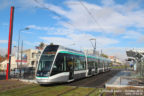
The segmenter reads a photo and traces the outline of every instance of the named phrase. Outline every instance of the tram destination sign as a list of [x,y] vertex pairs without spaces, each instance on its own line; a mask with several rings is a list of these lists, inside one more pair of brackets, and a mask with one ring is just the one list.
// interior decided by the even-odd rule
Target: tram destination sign
[[47,54],[54,55],[57,53],[55,52],[45,52],[42,54]]

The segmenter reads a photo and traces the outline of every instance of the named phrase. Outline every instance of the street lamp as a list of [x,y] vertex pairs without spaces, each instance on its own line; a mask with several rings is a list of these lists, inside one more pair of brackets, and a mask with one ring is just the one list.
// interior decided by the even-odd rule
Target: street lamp
[[[97,54],[96,53],[96,39],[95,38],[91,38],[90,41],[93,48],[93,55]],[[92,41],[92,39],[94,41],[94,45]]]
[[18,69],[18,64],[19,60],[18,62],[19,58],[19,48],[20,38],[20,34],[22,31],[29,30],[31,28],[27,27],[23,29],[21,29],[19,30],[18,41],[18,46],[17,59],[17,67]]

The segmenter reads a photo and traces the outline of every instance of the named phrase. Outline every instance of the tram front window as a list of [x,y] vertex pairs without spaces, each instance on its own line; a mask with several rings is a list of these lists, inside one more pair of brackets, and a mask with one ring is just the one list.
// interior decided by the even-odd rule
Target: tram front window
[[37,72],[37,76],[42,77],[48,77],[49,75],[49,73],[51,69],[54,58],[57,50],[58,46],[47,46],[41,56],[40,59],[38,66]]
[[39,63],[37,72],[37,76],[43,77],[47,77],[49,74],[52,64],[54,56],[55,55],[42,55]]

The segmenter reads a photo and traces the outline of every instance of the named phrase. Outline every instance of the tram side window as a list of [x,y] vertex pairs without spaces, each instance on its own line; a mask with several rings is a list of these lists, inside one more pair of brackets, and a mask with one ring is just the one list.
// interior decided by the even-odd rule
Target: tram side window
[[80,56],[80,61],[81,69],[79,70],[84,70],[86,68],[85,57],[84,56]]
[[98,61],[98,68],[101,68],[101,63],[99,58]]
[[105,68],[105,61],[102,61],[103,65],[103,68]]
[[92,58],[88,58],[88,68],[93,68],[94,66],[94,62]]
[[111,67],[111,62],[108,62],[108,67]]
[[107,69],[108,66],[108,62],[106,60],[105,63],[107,65],[105,65]]
[[92,67],[91,66],[91,62],[90,58],[87,58],[88,62],[88,68]]
[[104,63],[102,59],[101,61],[101,68],[105,67],[104,66]]
[[98,67],[98,59],[95,60],[96,67]]
[[69,68],[73,68],[73,64],[74,66],[73,61],[74,57],[72,55],[68,54],[66,54],[66,58],[67,70],[68,71],[71,69]]
[[76,56],[75,54],[74,59],[74,70],[77,70],[75,71],[80,70],[86,69],[85,68],[85,58],[81,56]]
[[60,53],[59,53],[56,58],[55,63],[54,63],[52,71],[52,75],[62,72],[66,71],[66,61],[65,63],[66,59],[66,56],[64,54]]
[[95,60],[96,59],[92,58],[92,68],[96,67],[95,66]]
[[103,68],[103,61],[101,59],[99,63],[99,68]]
[[80,69],[80,60],[79,56],[74,56],[74,70],[76,70],[76,71]]
[[104,63],[104,68],[106,68],[106,61],[102,61],[104,62],[103,65]]

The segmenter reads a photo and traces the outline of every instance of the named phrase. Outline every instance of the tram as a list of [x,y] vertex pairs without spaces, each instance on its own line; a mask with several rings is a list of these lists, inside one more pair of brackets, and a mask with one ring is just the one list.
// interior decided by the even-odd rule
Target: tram
[[36,81],[40,84],[60,83],[65,82],[70,82],[74,80],[95,75],[101,72],[105,72],[109,70],[110,70],[110,66],[111,62],[109,59],[103,57],[97,56],[88,55],[83,52],[79,51],[78,51],[71,49],[58,45],[49,45],[47,46],[46,46],[41,54],[38,64],[36,72]]

